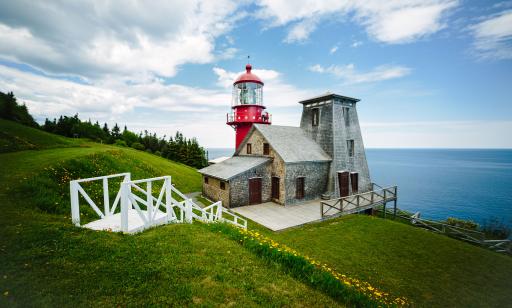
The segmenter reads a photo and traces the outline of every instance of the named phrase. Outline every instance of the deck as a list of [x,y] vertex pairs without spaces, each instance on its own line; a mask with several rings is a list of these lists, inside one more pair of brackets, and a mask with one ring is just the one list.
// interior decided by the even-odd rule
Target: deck
[[268,202],[260,204],[238,207],[231,210],[256,222],[268,228],[273,231],[281,231],[290,228],[300,226],[305,224],[324,220],[350,214],[361,212],[387,203],[393,201],[396,209],[397,193],[396,186],[386,188],[376,187],[371,191],[336,199],[328,200],[315,200],[306,202],[296,205],[285,206],[272,202]]

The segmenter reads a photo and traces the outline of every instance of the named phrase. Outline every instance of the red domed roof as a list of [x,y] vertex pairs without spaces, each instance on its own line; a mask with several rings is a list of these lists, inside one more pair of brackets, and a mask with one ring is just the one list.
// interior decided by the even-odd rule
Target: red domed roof
[[252,66],[249,64],[247,64],[246,67],[246,73],[243,74],[238,77],[235,81],[233,85],[240,84],[238,83],[252,82],[264,85],[264,84],[259,77],[252,73],[251,72]]

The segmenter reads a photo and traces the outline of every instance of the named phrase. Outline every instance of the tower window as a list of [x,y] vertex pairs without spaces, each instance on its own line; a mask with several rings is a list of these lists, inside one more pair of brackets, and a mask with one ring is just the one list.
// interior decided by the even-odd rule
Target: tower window
[[319,108],[313,108],[312,111],[312,126],[318,126],[319,122]]
[[247,154],[252,154],[252,144],[250,143],[248,143],[246,147],[246,150]]
[[264,143],[263,146],[263,155],[268,155],[270,154],[270,150],[269,145],[268,143]]
[[225,182],[221,181],[220,184],[220,189],[225,190]]
[[347,149],[348,155],[349,157],[353,157],[354,155],[354,140],[347,140]]
[[349,126],[350,123],[349,112],[350,109],[347,107],[343,107],[343,114],[345,125],[345,126]]
[[206,175],[204,178],[204,183],[207,184],[208,184],[208,178]]

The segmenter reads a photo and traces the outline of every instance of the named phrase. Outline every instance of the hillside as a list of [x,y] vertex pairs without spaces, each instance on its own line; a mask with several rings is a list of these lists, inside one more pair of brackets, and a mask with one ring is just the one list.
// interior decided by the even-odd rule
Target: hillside
[[77,177],[86,177],[102,173],[131,171],[135,177],[170,174],[177,187],[184,192],[196,191],[200,186],[200,176],[194,169],[147,153],[129,149],[94,144],[86,147],[40,150],[1,154],[0,191],[0,257],[0,306],[58,306],[171,305],[180,306],[193,304],[206,305],[274,306],[319,305],[335,306],[339,305],[327,296],[293,279],[274,266],[270,266],[222,235],[211,232],[202,224],[165,226],[134,236],[84,230],[73,227],[70,222],[67,196],[68,182],[61,179],[64,171]]
[[[23,151],[0,154],[0,258],[0,306],[71,306],[182,305],[291,306],[341,306],[330,297],[285,273],[282,266],[265,261],[227,237],[201,224],[163,226],[133,236],[84,230],[72,227],[69,215],[69,179],[130,171],[134,178],[171,175],[178,189],[186,193],[201,190],[201,178],[195,169],[151,154],[123,147],[110,146],[58,137],[53,145],[50,139],[57,136],[48,135],[46,144],[36,151]],[[276,233],[253,223],[249,227],[269,237],[348,275],[369,283],[396,296],[405,296],[417,306],[435,307],[506,306],[511,302],[512,274],[512,258],[439,235],[388,220],[360,215],[346,217]],[[1,125],[10,127],[11,132],[26,131],[26,138],[37,142],[40,132],[8,122]],[[60,148],[59,142],[64,142],[66,147]],[[93,217],[91,212],[83,220]]]
[[79,141],[47,133],[38,129],[22,125],[8,120],[0,119],[0,153],[11,152],[25,150],[36,150],[61,147],[70,147],[79,145]]

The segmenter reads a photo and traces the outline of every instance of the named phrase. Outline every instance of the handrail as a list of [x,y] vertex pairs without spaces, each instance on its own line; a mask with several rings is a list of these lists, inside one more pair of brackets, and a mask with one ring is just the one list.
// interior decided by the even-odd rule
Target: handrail
[[[377,187],[381,188],[378,191],[374,190],[356,194],[333,199],[326,201],[320,201],[321,207],[320,206],[321,213],[321,217],[324,218],[327,216],[335,216],[339,214],[343,214],[345,212],[357,212],[361,208],[366,209],[375,205],[384,204],[390,201],[397,201],[397,186],[393,186],[383,187],[372,182],[372,188]],[[333,214],[327,215],[332,209],[336,210],[337,212]],[[330,203],[327,201],[334,201],[334,203]],[[336,206],[339,204],[339,208]]]

